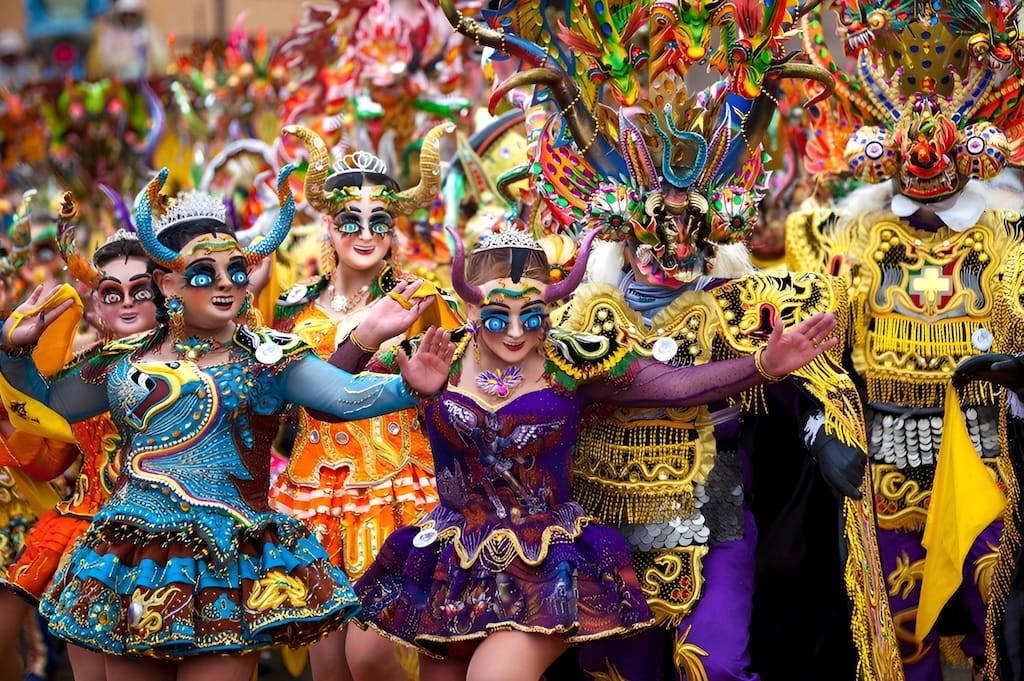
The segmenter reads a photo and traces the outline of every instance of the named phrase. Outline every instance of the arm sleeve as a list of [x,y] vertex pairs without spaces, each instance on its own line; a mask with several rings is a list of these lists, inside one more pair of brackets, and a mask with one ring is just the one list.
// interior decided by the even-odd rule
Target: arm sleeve
[[76,445],[53,440],[36,435],[19,431],[15,431],[9,438],[9,448],[23,469],[36,480],[49,481],[59,476],[71,466],[80,454]]
[[624,376],[617,379],[589,382],[582,385],[581,389],[585,401],[633,407],[656,407],[660,406],[689,407],[702,405],[735,396],[744,390],[763,383],[764,379],[756,370],[753,357],[714,361],[701,365],[685,367],[673,367],[649,358],[635,359]]
[[355,420],[372,417],[418,406],[418,401],[409,392],[401,376],[366,373],[354,375],[332,366],[314,355],[309,354],[285,368],[282,382],[284,395],[287,401],[306,407],[315,418],[327,421]]
[[9,383],[18,390],[46,405],[70,422],[76,422],[109,410],[109,405],[105,383],[92,384],[84,381],[77,370],[65,373],[50,383],[40,374],[29,356],[21,357],[12,357],[0,352],[0,370]]
[[362,350],[351,341],[350,337],[346,337],[337,347],[327,361],[333,366],[348,372],[355,373],[365,370],[373,355]]

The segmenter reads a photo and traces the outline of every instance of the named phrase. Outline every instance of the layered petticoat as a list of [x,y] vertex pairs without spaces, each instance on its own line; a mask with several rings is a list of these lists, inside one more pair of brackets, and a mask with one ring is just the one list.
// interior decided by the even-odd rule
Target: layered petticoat
[[422,524],[397,530],[388,539],[373,565],[355,585],[364,608],[358,620],[388,637],[413,644],[429,655],[446,656],[449,643],[480,639],[500,629],[561,635],[570,643],[624,634],[651,625],[653,620],[634,573],[624,541],[614,529],[587,524],[589,519],[575,503],[569,502],[554,511],[560,519],[532,551],[510,534],[472,540],[463,532],[462,516],[440,506]]
[[[123,487],[99,513],[40,602],[40,610],[55,634],[86,648],[112,654],[175,657],[211,653],[238,653],[282,644],[301,645],[312,643],[338,628],[359,609],[342,571],[330,565],[324,550],[300,522],[278,513],[260,513],[252,524],[215,509],[193,509],[167,488],[147,489],[145,485],[129,494]],[[156,491],[166,504],[161,513],[142,515],[140,509],[153,509]]]

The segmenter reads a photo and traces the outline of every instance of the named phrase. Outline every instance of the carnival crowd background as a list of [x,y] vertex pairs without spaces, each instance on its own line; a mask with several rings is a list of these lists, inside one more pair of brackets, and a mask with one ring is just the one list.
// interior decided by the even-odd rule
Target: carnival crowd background
[[[576,442],[561,442],[519,414],[546,449],[566,454],[565,470],[546,470],[516,422],[498,426],[410,388],[422,411],[396,397],[394,413],[340,425],[317,407],[282,406],[261,451],[269,463],[269,507],[300,521],[354,586],[367,627],[310,631],[311,653],[269,633],[254,649],[313,679],[498,678],[473,666],[474,645],[505,628],[561,637],[545,678],[618,680],[857,679],[1024,679],[1021,662],[1020,404],[1024,268],[1018,261],[1024,234],[1024,47],[1015,0],[630,0],[500,0],[310,0],[286,4],[298,19],[287,31],[247,28],[243,16],[224,35],[186,45],[153,23],[142,0],[25,3],[26,29],[0,30],[0,308],[4,319],[26,319],[79,302],[81,314],[57,345],[38,345],[54,363],[89,373],[97,349],[130,347],[100,312],[101,251],[124,238],[140,240],[146,251],[117,252],[174,268],[172,257],[153,256],[157,235],[191,218],[216,216],[251,265],[241,320],[295,334],[341,371],[395,373],[429,326],[448,329],[457,367],[476,367],[479,390],[499,404],[513,393],[534,356],[497,371],[471,349],[490,327],[476,315],[493,302],[461,268],[474,251],[508,249],[512,264],[493,291],[544,303],[543,381],[594,402]],[[101,577],[62,561],[48,596],[25,587],[32,526],[49,512],[96,492],[80,479],[87,434],[60,456],[16,433],[61,439],[20,410],[27,383],[6,377],[0,475],[0,582],[54,616],[51,633],[36,609],[0,599],[0,679],[48,678],[62,661],[62,638],[108,656],[116,646],[84,632],[101,619],[60,596]],[[512,502],[517,530],[485,531],[472,558],[448,556],[451,575],[465,569],[464,593],[435,603],[445,562],[411,577],[417,551],[470,534],[472,523],[507,522],[499,497]],[[429,450],[440,440],[427,421],[473,451],[498,518],[450,520],[463,469]],[[148,601],[124,591],[129,630],[152,613],[173,619],[154,591]],[[185,658],[193,654],[142,637],[125,647],[125,657]],[[81,527],[86,539],[63,547],[83,565],[109,537]],[[200,361],[224,340],[176,342],[178,360]],[[722,366],[691,381],[715,396],[691,407],[684,370]],[[549,525],[532,527],[529,518],[571,482]],[[345,256],[344,237],[388,239],[380,250]],[[22,355],[11,331],[0,342],[5,378]],[[386,219],[350,217],[361,195],[382,204]],[[174,297],[159,293],[156,323],[174,331]],[[416,578],[430,596],[425,615],[406,612]],[[544,254],[540,275],[524,274],[516,249]],[[592,558],[546,559],[573,541],[590,548]],[[82,662],[77,679],[114,678],[109,667]],[[526,564],[535,592],[500,581]],[[465,661],[465,669],[445,678],[431,656]],[[777,368],[782,327],[796,362]],[[586,579],[619,595],[600,607]],[[819,314],[836,320],[835,332],[812,333]],[[292,348],[270,334],[252,342],[260,348]],[[551,603],[581,600],[574,617]],[[117,445],[107,447],[111,466],[125,465]],[[647,361],[669,372],[659,388]],[[275,604],[288,602],[289,574]],[[606,393],[581,387],[606,379]],[[713,392],[733,380],[735,396]]]

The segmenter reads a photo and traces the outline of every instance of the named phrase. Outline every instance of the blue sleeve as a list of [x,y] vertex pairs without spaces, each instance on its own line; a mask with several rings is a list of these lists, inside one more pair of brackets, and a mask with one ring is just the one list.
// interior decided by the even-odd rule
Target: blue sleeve
[[323,420],[332,421],[358,420],[416,407],[419,401],[409,392],[401,376],[369,373],[351,374],[335,367],[310,353],[302,358],[289,364],[282,372],[281,382],[285,400],[305,407]]
[[30,356],[12,357],[0,351],[0,370],[9,383],[18,390],[32,397],[58,413],[70,422],[77,422],[109,410],[109,405],[105,383],[95,384],[85,382],[77,371],[68,371],[52,382],[46,380],[38,371]]

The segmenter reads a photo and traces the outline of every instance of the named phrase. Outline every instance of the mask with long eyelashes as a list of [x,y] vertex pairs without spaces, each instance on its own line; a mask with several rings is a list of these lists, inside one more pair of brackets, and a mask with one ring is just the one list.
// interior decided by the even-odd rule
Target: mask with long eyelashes
[[183,273],[185,285],[191,288],[207,288],[216,284],[222,277],[226,277],[234,287],[246,287],[249,281],[244,259],[239,258],[228,261],[223,271],[219,271],[218,267],[207,261],[194,262],[187,265]]
[[144,279],[131,282],[126,286],[122,283],[108,279],[102,280],[96,290],[96,297],[101,304],[109,306],[121,306],[127,298],[131,298],[135,304],[155,303],[155,299],[152,281],[148,276]]

